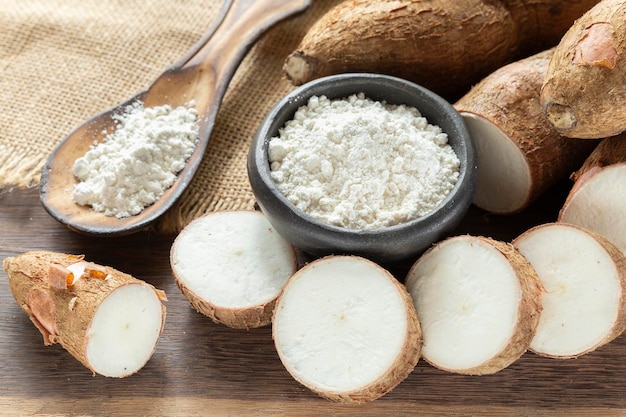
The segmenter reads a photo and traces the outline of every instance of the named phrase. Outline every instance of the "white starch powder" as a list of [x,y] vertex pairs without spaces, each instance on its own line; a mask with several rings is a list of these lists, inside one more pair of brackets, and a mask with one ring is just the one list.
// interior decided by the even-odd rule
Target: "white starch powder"
[[175,108],[167,105],[145,108],[141,102],[135,102],[127,107],[124,113],[114,116],[117,127],[115,131],[107,135],[102,143],[94,144],[84,156],[76,160],[73,167],[73,173],[80,181],[74,189],[73,198],[77,204],[91,206],[95,211],[120,218],[135,215],[160,198],[166,189],[172,185],[196,146],[198,135],[197,113],[191,102],[188,108],[183,106]]
[[460,161],[448,143],[448,136],[437,126],[429,124],[416,108],[370,100],[361,93],[344,99],[330,100],[326,96],[312,97],[306,106],[302,106],[269,143],[269,155],[272,177],[279,189],[291,203],[315,218],[330,224],[355,229],[372,229],[394,225],[420,217],[430,212],[445,199],[458,180]]

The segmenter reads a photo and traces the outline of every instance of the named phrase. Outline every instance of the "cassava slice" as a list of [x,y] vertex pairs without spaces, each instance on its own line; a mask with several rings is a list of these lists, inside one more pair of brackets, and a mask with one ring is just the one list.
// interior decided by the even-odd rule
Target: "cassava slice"
[[535,272],[527,260],[509,244],[478,236],[458,236],[449,238],[435,245],[419,258],[409,271],[406,280],[406,286],[412,297],[422,327],[423,337],[422,357],[437,368],[456,373],[474,375],[490,374],[500,371],[515,361],[528,349],[539,320],[542,288]]
[[473,201],[476,206],[493,213],[510,214],[523,210],[557,182],[579,167],[596,145],[591,141],[566,138],[560,135],[545,119],[540,101],[540,89],[554,50],[550,49],[507,65],[491,73],[454,104],[464,119],[477,149],[479,164],[476,188]]
[[626,53],[626,0],[602,0],[577,20],[563,37],[557,46],[543,83],[541,98],[547,119],[563,135],[576,138],[603,138],[613,136],[626,130]]
[[144,282],[112,268],[84,261],[82,256],[40,251],[35,251],[4,259],[3,266],[8,275],[11,291],[16,300],[42,334],[46,345],[58,343],[92,372],[109,377],[125,377],[139,371],[151,357],[163,328],[165,317],[165,308],[162,303],[166,298],[163,292]]
[[556,358],[574,358],[590,352],[611,341],[624,331],[626,323],[626,259],[619,249],[600,236],[578,226],[559,223],[551,223],[533,227],[514,240],[514,245],[532,264],[545,288],[542,301],[544,306],[536,333],[530,345],[532,351],[541,355]]
[[270,323],[275,301],[284,284],[297,268],[297,260],[294,248],[274,230],[262,213],[257,211],[223,211],[208,214],[193,221],[184,228],[174,241],[171,250],[171,266],[178,286],[195,309],[215,321],[231,327],[244,329],[264,326]]
[[573,174],[572,178],[575,182],[559,214],[559,221],[584,227],[605,237],[619,248],[626,255],[626,132],[614,137],[603,139],[589,156],[581,168]]
[[349,403],[364,403],[380,397],[391,390],[407,377],[418,362],[421,343],[421,332],[415,309],[405,288],[388,271],[368,260],[354,256],[329,256],[309,263],[297,272],[287,283],[277,302],[272,325],[275,345],[280,358],[288,372],[298,381],[321,396],[334,401]]
[[347,0],[330,9],[307,32],[296,49],[285,60],[284,69],[288,77],[296,85],[327,75],[348,72],[369,72],[393,75],[410,80],[432,90],[450,100],[461,96],[476,82],[499,67],[515,59],[555,46],[573,22],[598,0],[545,0],[529,2],[522,0],[487,1],[481,0],[458,1],[452,0],[408,0],[386,1]]

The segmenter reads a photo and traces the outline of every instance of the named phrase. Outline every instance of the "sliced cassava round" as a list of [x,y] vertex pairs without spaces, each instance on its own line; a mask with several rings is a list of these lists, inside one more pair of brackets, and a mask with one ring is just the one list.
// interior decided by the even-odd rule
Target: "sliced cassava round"
[[595,143],[563,137],[545,119],[540,101],[540,88],[554,50],[550,49],[504,66],[489,75],[476,85],[454,105],[463,117],[474,141],[478,155],[479,165],[476,188],[473,201],[476,206],[493,213],[510,214],[523,210],[557,182],[571,174],[579,166],[594,148]]
[[565,136],[577,138],[603,138],[616,135],[626,130],[626,41],[626,0],[602,0],[577,20],[562,38],[556,49],[544,80],[541,97],[546,117],[553,126]]
[[435,245],[419,258],[409,271],[406,280],[406,286],[412,297],[422,327],[423,337],[422,357],[435,367],[450,372],[473,375],[491,374],[500,371],[515,361],[528,349],[539,320],[542,288],[535,272],[527,260],[509,244],[484,237],[458,236],[449,238]]
[[174,241],[171,250],[171,266],[178,286],[195,309],[215,321],[231,327],[245,329],[269,325],[276,298],[287,280],[297,269],[297,260],[294,248],[276,232],[261,212],[241,210],[210,213],[193,221],[184,228]]
[[589,156],[581,168],[573,174],[572,178],[575,182],[559,214],[559,221],[581,226],[601,235],[609,240],[626,254],[626,132],[614,137],[603,139]]
[[152,356],[163,328],[165,317],[165,308],[162,303],[166,298],[163,292],[144,282],[112,268],[84,261],[82,256],[40,251],[35,251],[7,258],[3,262],[3,267],[8,274],[11,291],[20,306],[43,335],[45,345],[58,343],[92,372],[109,377],[126,377],[140,370]]
[[388,271],[368,260],[354,256],[330,256],[313,261],[302,268],[289,280],[277,302],[272,324],[274,342],[280,358],[288,372],[298,381],[321,396],[334,401],[350,403],[364,403],[380,397],[395,387],[411,373],[418,361],[421,343],[421,332],[415,309],[405,288]]
[[545,289],[542,302],[543,306],[538,328],[530,346],[531,351],[541,355],[556,358],[575,358],[592,351],[609,342],[624,331],[626,323],[626,259],[619,249],[600,236],[578,226],[560,223],[550,223],[531,228],[513,241],[514,245],[530,262],[536,271]]
[[307,32],[296,49],[287,57],[284,66],[287,76],[296,85],[327,75],[349,72],[372,72],[398,76],[422,85],[449,99],[463,95],[470,86],[494,70],[520,56],[526,56],[555,45],[576,18],[598,1],[580,0],[575,1],[553,0],[534,1],[530,7],[527,1],[517,0],[490,1],[478,0],[461,1],[449,0],[408,0],[386,1],[347,0],[330,9]]

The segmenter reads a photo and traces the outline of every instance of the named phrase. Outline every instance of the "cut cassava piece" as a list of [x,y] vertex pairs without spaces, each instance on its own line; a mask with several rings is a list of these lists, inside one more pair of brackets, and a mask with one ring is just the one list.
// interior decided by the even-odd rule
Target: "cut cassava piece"
[[92,372],[109,377],[125,377],[139,371],[152,356],[163,328],[165,317],[165,308],[162,302],[166,300],[165,293],[144,282],[112,268],[84,261],[82,256],[40,251],[33,251],[3,260],[3,266],[8,275],[11,292],[20,306],[43,335],[45,345],[58,343]]
[[559,223],[551,223],[537,226],[527,231],[514,240],[513,244],[529,261],[537,273],[545,289],[542,300],[543,306],[538,328],[530,346],[531,351],[541,355],[556,358],[575,358],[592,351],[611,341],[622,333],[626,327],[626,259],[619,249],[602,237],[578,226]]
[[565,136],[577,138],[603,138],[616,135],[626,130],[626,41],[626,0],[602,0],[582,16],[567,32],[557,46],[544,80],[541,97],[546,117],[553,126]]
[[422,357],[435,367],[450,372],[472,375],[492,374],[501,370],[513,363],[528,349],[539,321],[542,287],[534,270],[525,258],[509,244],[488,238],[475,236],[457,236],[446,239],[434,246],[419,258],[409,271],[405,282],[416,308],[423,334]]
[[476,206],[488,211],[501,214],[509,214],[521,211],[534,201],[547,190],[580,166],[596,145],[592,141],[562,137],[545,119],[540,101],[541,85],[554,50],[550,49],[504,66],[487,76],[453,105],[464,118],[477,149],[479,165],[476,187],[473,202]]
[[578,225],[597,233],[608,239],[626,254],[626,132],[619,135],[601,140],[597,146],[584,163],[572,176],[574,183],[559,214],[558,221]]
[[417,83],[449,99],[463,95],[470,86],[494,70],[520,56],[526,56],[554,46],[574,21],[592,6],[598,0],[546,0],[533,2],[532,6],[522,0],[485,1],[475,0],[461,2],[453,0],[408,0],[386,1],[348,0],[333,7],[310,28],[297,47],[285,60],[284,69],[288,77],[296,85],[324,76],[348,72],[372,72],[397,76]]
[[297,270],[297,258],[294,248],[276,232],[260,211],[225,211],[210,213],[189,223],[176,238],[171,249],[171,266],[178,286],[195,309],[215,321],[231,327],[244,329],[264,326],[270,324],[275,301],[288,278]]
[[421,332],[415,309],[404,286],[382,267],[366,259],[354,256],[329,256],[309,263],[290,278],[278,300],[274,314],[272,326],[275,345],[280,358],[288,372],[298,381],[321,396],[334,401],[349,403],[362,403],[375,400],[394,388],[411,373],[418,361],[421,343]]

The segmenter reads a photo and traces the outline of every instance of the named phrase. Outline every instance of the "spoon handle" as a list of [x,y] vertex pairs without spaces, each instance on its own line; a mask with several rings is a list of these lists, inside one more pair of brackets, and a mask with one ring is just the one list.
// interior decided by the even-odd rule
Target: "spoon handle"
[[171,65],[168,69],[173,70],[183,67],[189,60],[195,56],[198,52],[212,37],[219,26],[220,26],[224,19],[234,0],[223,0],[222,6],[217,16],[213,22],[200,38],[181,56],[174,62]]
[[225,74],[234,70],[245,54],[260,35],[276,23],[291,15],[304,10],[310,5],[311,0],[232,0],[228,10],[218,26],[203,46],[184,66],[186,67],[199,65],[211,69],[217,73],[216,79],[222,79],[226,80],[231,78]]

